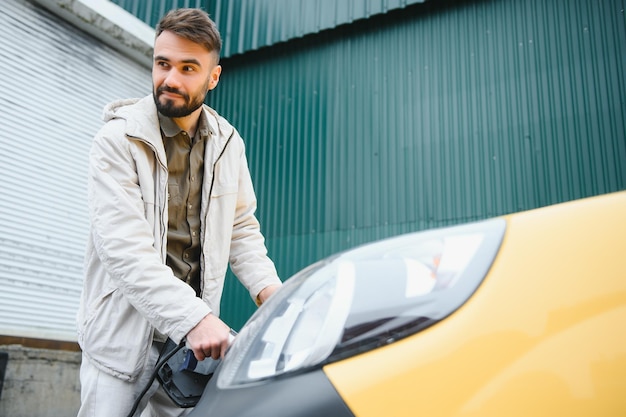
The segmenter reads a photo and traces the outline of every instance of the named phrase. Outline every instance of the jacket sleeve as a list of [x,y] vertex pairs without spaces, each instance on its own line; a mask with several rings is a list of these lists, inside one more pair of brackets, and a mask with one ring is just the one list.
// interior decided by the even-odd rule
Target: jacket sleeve
[[[147,144],[130,140],[114,130],[108,134],[98,134],[94,140],[90,154],[89,183],[89,212],[95,249],[111,281],[108,285],[118,289],[135,309],[158,330],[178,343],[204,316],[211,312],[210,308],[196,296],[192,288],[174,276],[171,270],[165,263],[159,247],[165,244],[164,237],[157,236],[162,242],[155,242],[154,227],[147,218],[157,210],[154,191],[159,187],[152,179],[157,178],[156,170],[160,169],[154,152]],[[147,178],[151,179],[152,184],[139,184]],[[160,216],[154,216],[152,222],[161,222]],[[114,121],[109,124],[124,124]]]
[[259,222],[255,215],[257,202],[245,153],[245,149],[241,141],[240,169],[237,200],[230,251],[230,263],[232,271],[248,290],[252,299],[256,301],[259,292],[269,285],[281,284],[274,264],[267,254],[267,249],[265,245],[265,239],[261,232]]

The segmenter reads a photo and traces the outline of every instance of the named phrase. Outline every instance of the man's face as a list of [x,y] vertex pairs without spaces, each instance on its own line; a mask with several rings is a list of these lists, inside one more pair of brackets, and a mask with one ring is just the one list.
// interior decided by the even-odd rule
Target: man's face
[[167,117],[178,118],[188,116],[200,107],[203,103],[207,93],[217,85],[222,68],[217,64],[217,58],[215,54],[208,51],[202,46],[168,31],[164,31],[157,37],[154,47],[154,60],[152,72],[154,101],[159,112]]

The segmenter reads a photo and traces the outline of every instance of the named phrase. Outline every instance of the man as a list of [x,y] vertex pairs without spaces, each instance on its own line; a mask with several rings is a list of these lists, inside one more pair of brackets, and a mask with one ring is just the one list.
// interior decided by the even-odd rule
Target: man
[[[85,281],[78,318],[78,339],[82,349],[80,417],[95,416],[117,417],[127,415],[153,370],[162,344],[168,337],[178,344],[184,338],[198,360],[222,357],[229,343],[230,328],[219,319],[220,300],[228,264],[256,302],[261,305],[281,284],[274,266],[268,256],[258,222],[254,215],[256,203],[242,139],[234,128],[213,110],[203,104],[206,94],[218,84],[221,72],[219,61],[221,39],[214,23],[205,12],[197,9],[179,9],[168,13],[157,26],[154,48],[153,94],[140,100],[126,100],[110,104],[105,110],[105,124],[95,137],[90,154],[89,187],[90,234],[86,256]],[[155,382],[140,406],[145,415],[173,416],[184,415],[185,410],[177,409]]]

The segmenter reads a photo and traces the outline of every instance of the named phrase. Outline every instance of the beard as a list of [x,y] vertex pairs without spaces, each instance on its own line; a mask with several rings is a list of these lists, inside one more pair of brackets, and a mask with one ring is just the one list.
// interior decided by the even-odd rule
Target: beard
[[[188,116],[203,105],[205,99],[208,92],[208,80],[200,91],[196,94],[192,96],[181,91],[164,85],[160,86],[154,90],[153,98],[158,111],[164,116],[172,118],[178,118]],[[165,91],[180,95],[184,100],[184,104],[176,106],[173,100],[166,99],[164,103],[160,101],[160,96]]]

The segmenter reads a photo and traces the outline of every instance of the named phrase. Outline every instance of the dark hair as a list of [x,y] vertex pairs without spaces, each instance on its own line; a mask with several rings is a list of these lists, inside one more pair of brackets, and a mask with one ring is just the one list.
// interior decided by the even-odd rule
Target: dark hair
[[221,50],[222,42],[221,37],[216,25],[206,12],[200,9],[194,8],[182,8],[169,11],[160,21],[156,27],[156,38],[164,31],[169,31],[195,43],[202,45],[210,52],[215,52],[218,58]]

